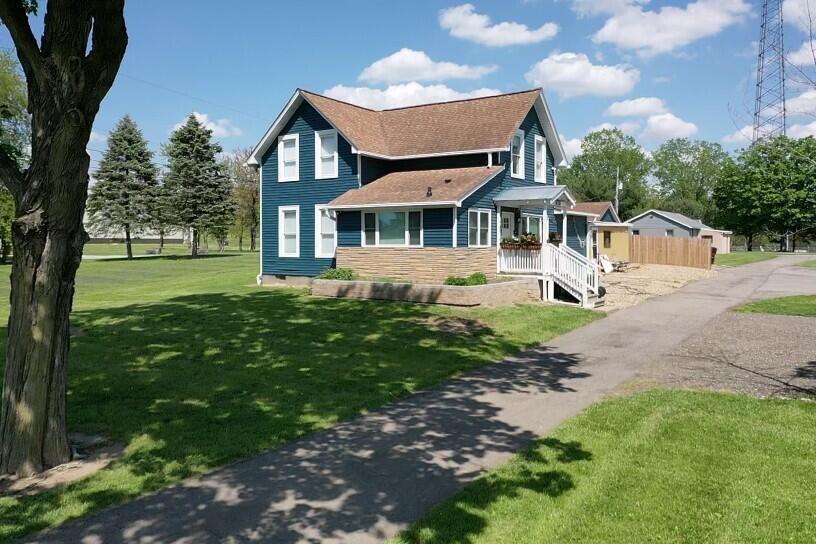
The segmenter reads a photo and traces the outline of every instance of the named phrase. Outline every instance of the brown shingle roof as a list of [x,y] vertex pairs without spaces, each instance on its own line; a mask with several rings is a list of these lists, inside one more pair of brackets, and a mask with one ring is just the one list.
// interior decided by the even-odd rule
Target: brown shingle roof
[[[503,166],[475,167],[399,172],[390,173],[360,188],[350,190],[331,201],[328,205],[345,207],[378,204],[429,204],[443,202],[457,202],[477,188],[484,182],[502,170]],[[432,196],[427,196],[428,187],[431,188]]]
[[357,106],[306,91],[302,91],[304,97],[361,151],[394,157],[490,149],[502,149],[508,146],[513,133],[533,106],[540,93],[539,89],[494,96],[377,111]]
[[572,211],[584,213],[588,213],[593,214],[599,216],[603,215],[606,211],[613,204],[610,202],[577,202]]

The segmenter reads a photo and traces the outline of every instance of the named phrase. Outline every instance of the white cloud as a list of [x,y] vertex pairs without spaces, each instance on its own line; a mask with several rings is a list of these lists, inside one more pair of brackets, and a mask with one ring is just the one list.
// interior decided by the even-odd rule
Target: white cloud
[[750,4],[743,0],[698,0],[683,7],[665,6],[655,11],[645,11],[640,5],[631,5],[615,12],[592,38],[597,43],[609,43],[624,49],[635,50],[640,56],[652,56],[673,51],[700,39],[717,34],[725,28],[742,20],[751,12]]
[[404,48],[397,52],[376,61],[364,69],[358,79],[362,81],[392,83],[410,81],[441,81],[451,79],[477,79],[496,70],[497,65],[481,66],[466,65],[449,62],[435,62],[425,52]]
[[584,95],[601,96],[618,96],[630,92],[639,80],[640,74],[638,70],[626,65],[594,65],[585,54],[568,53],[555,53],[533,65],[525,75],[527,81],[535,85],[550,88],[556,91],[563,97],[571,97]]
[[[215,120],[211,120],[208,114],[194,111],[192,114],[200,123],[212,132],[212,136],[216,138],[225,138],[239,136],[242,134],[242,130],[232,123],[231,119],[223,118]],[[174,125],[173,131],[184,125],[186,118]]]
[[582,141],[580,138],[566,139],[561,135],[561,141],[565,151],[566,157],[567,162],[571,162],[576,155],[580,154]]
[[475,7],[471,4],[465,4],[441,10],[439,16],[439,22],[441,27],[449,31],[452,36],[484,45],[494,47],[536,43],[553,38],[560,28],[554,23],[547,23],[536,29],[531,29],[524,24],[513,22],[502,22],[493,24],[489,16],[475,12]]
[[653,115],[648,118],[644,129],[641,135],[643,139],[654,142],[661,142],[673,138],[679,138],[688,137],[694,134],[698,131],[698,127],[693,123],[685,121],[671,113],[662,113],[664,114]]
[[488,88],[482,88],[467,92],[456,91],[442,84],[428,85],[423,85],[417,82],[391,85],[384,89],[378,89],[367,87],[354,87],[338,85],[324,91],[324,95],[373,109],[384,109],[435,102],[440,102],[500,94],[500,90]]
[[784,0],[783,5],[783,17],[785,21],[792,24],[804,32],[809,32],[810,23],[811,17],[816,25],[816,5],[809,3],[813,0]]
[[663,100],[656,97],[643,97],[641,98],[632,99],[612,103],[605,111],[605,115],[620,117],[642,117],[664,113],[668,111]]
[[816,43],[812,44],[807,40],[802,43],[800,48],[788,54],[786,58],[789,62],[797,66],[812,66],[816,65],[816,53],[813,52],[816,50]]
[[746,125],[732,133],[725,136],[721,139],[722,142],[728,144],[747,144],[751,142],[753,134],[753,129],[752,125]]
[[93,144],[96,143],[103,143],[107,142],[108,136],[106,133],[102,133],[94,131],[90,133],[89,143]]
[[788,127],[786,132],[788,137],[795,138],[803,138],[809,136],[816,136],[816,121],[806,124],[795,124]]
[[572,10],[580,16],[586,16],[604,14],[614,14],[636,5],[647,4],[650,0],[572,0]]
[[804,92],[798,96],[787,100],[786,106],[787,110],[790,115],[799,115],[803,114],[808,115],[812,115],[816,114],[816,89],[812,89]]
[[627,134],[633,134],[638,131],[641,127],[640,123],[636,121],[625,121],[618,123],[610,123],[606,122],[592,127],[588,129],[588,133],[604,130],[611,130],[617,128]]

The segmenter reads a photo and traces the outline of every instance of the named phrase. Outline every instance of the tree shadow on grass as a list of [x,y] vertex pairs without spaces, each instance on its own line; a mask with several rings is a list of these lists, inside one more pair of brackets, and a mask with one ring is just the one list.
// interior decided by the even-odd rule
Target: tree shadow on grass
[[[158,255],[152,256],[135,256],[132,262],[148,260],[151,261],[166,261],[201,260],[223,258],[243,256],[246,253],[225,253],[201,254],[195,257],[191,255],[181,254]],[[103,262],[107,262],[127,260],[126,255],[103,258],[93,258],[89,261]],[[93,257],[93,255],[88,256]]]
[[575,370],[577,357],[538,348],[502,364],[490,366],[342,425],[337,424],[461,373],[483,366],[523,347],[485,327],[463,334],[427,328],[428,318],[437,316],[428,306],[309,298],[294,290],[273,290],[242,295],[208,294],[178,297],[165,302],[77,312],[72,317],[82,334],[73,338],[69,382],[69,429],[102,434],[129,444],[125,457],[98,475],[56,491],[0,506],[0,517],[17,534],[46,526],[50,513],[68,503],[77,505],[74,518],[258,452],[278,448],[210,475],[201,482],[168,489],[118,510],[113,519],[98,518],[86,525],[69,525],[46,539],[68,541],[86,537],[102,542],[145,539],[168,541],[177,535],[216,534],[288,542],[306,538],[316,542],[376,526],[381,521],[405,525],[479,475],[483,459],[520,450],[536,438],[533,432],[501,420],[501,410],[484,396],[513,393],[532,394],[572,390],[568,381],[588,376]]

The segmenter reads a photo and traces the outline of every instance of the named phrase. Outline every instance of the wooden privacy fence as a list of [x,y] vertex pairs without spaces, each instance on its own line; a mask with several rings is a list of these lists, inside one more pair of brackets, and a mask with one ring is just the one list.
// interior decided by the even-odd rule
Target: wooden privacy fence
[[691,238],[657,237],[630,235],[630,261],[635,263],[672,265],[710,269],[711,263],[711,241],[707,239]]

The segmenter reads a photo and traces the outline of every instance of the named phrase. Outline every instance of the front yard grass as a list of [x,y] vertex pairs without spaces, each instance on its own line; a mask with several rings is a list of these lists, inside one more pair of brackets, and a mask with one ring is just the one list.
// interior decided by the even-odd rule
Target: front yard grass
[[[472,310],[396,303],[311,298],[303,289],[260,289],[253,285],[257,269],[257,255],[212,255],[194,260],[184,257],[158,257],[133,261],[83,262],[78,275],[69,376],[68,430],[103,435],[128,446],[123,457],[106,469],[86,479],[37,496],[0,498],[0,540],[16,537],[73,519],[281,444],[349,418],[551,338],[598,318],[598,313],[561,306],[534,305]],[[0,300],[9,301],[7,281],[0,284]],[[5,353],[6,327],[0,328],[0,353]],[[0,323],[8,322],[7,302],[0,307]]]
[[816,260],[809,260],[811,261],[806,261],[800,264],[800,266],[808,268],[816,268]]
[[432,544],[455,543],[524,544],[598,542],[816,542],[816,435],[811,431],[816,425],[816,404],[802,401],[762,400],[745,396],[683,391],[655,391],[598,403],[498,470],[477,481],[434,510],[395,542]]
[[715,258],[715,264],[721,266],[732,267],[764,261],[776,258],[778,255],[775,253],[754,251],[750,252],[745,251],[743,252],[735,252],[724,254],[718,254]]
[[812,317],[816,317],[816,295],[797,295],[791,296],[762,300],[746,304],[737,308],[737,311],[748,313],[761,313],[783,315]]

